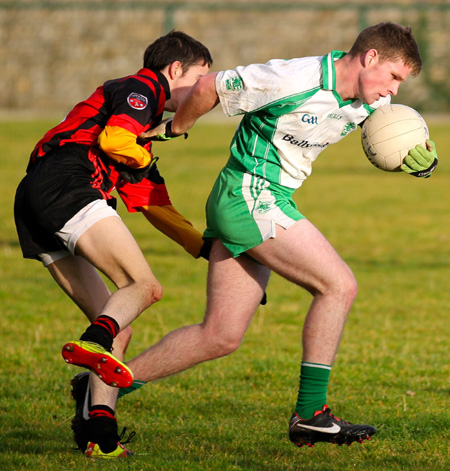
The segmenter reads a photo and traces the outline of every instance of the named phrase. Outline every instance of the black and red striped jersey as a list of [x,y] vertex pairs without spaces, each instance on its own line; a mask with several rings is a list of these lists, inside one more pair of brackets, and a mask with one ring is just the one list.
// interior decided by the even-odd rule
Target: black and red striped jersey
[[[166,100],[170,99],[170,89],[167,79],[159,72],[143,68],[134,75],[108,81],[101,86],[86,100],[77,104],[64,119],[60,124],[48,131],[35,147],[30,157],[27,171],[50,150],[68,143],[98,147],[97,138],[106,126],[116,126],[127,130],[137,136],[141,133],[146,131],[161,121]],[[151,153],[151,142],[145,148]]]

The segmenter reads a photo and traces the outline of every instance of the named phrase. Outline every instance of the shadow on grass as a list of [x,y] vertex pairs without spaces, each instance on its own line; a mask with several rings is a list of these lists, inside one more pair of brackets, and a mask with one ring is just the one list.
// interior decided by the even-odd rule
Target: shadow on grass
[[20,248],[20,245],[18,239],[10,239],[6,238],[4,239],[0,237],[0,249],[10,248],[11,249],[15,249]]
[[0,442],[0,453],[8,453],[15,452],[24,455],[44,455],[62,453],[79,453],[67,438],[58,437],[59,433],[51,434],[51,430],[45,429],[31,429],[26,425],[19,427],[16,425],[13,430],[6,426],[2,426],[2,439]]

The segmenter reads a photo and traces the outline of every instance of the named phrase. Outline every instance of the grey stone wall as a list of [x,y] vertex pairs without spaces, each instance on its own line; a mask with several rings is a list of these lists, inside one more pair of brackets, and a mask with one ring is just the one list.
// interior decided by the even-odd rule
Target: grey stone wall
[[233,2],[211,1],[146,1],[63,0],[59,1],[0,1],[0,110],[27,112],[45,115],[66,113],[75,103],[85,98],[105,80],[133,73],[141,67],[143,53],[147,45],[172,27],[187,32],[206,44],[214,56],[213,71],[254,62],[264,62],[270,59],[323,54],[333,49],[347,50],[360,30],[365,26],[382,21],[391,21],[411,25],[419,43],[425,64],[424,72],[417,78],[408,80],[397,100],[424,111],[435,112],[450,110],[450,87],[448,83],[450,64],[448,49],[450,45],[450,5],[448,1],[423,2],[414,8],[407,0],[395,3],[382,0],[371,6],[362,0],[349,4],[331,0],[315,3],[304,1],[237,0]]

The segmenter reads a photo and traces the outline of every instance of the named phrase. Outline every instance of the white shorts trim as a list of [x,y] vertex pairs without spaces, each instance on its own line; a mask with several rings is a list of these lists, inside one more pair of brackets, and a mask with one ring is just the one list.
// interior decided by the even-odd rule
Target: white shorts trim
[[[242,193],[247,205],[249,212],[252,216],[260,232],[262,240],[272,239],[276,237],[276,226],[278,225],[287,230],[297,221],[283,212],[277,205],[277,199],[270,189],[270,185],[267,181],[249,174],[245,173],[243,177]],[[252,180],[254,183],[252,187]]]
[[46,267],[51,264],[61,259],[71,255],[69,251],[65,250],[59,250],[61,251],[56,251],[45,253],[38,254],[39,259],[43,263],[44,267]]
[[117,212],[103,200],[95,200],[87,205],[72,217],[60,230],[55,233],[66,246],[67,250],[63,250],[46,253],[42,253],[38,255],[45,267],[56,261],[69,255],[75,255],[75,248],[79,237],[97,222],[105,218],[113,216],[117,217],[121,219]]

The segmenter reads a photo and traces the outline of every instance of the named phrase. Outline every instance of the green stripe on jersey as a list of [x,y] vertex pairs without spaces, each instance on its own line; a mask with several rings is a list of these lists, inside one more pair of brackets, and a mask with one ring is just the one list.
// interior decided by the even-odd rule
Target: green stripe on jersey
[[299,94],[292,95],[268,104],[251,113],[246,114],[242,119],[241,123],[234,136],[230,148],[231,156],[243,166],[249,172],[263,177],[273,182],[280,182],[281,166],[280,158],[277,149],[273,144],[274,138],[278,128],[279,119],[282,115],[290,113],[305,103],[321,89],[319,86]]

